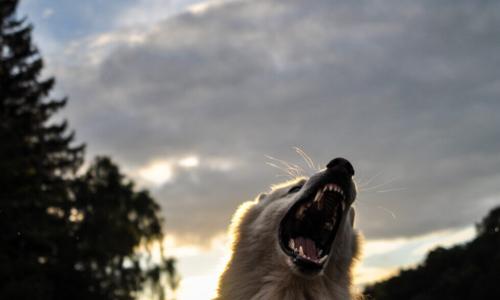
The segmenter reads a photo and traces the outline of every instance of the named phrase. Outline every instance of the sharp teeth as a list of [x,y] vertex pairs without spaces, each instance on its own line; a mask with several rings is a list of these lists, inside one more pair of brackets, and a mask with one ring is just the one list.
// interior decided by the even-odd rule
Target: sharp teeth
[[300,206],[296,214],[296,218],[298,219],[302,219],[305,208],[304,206]]
[[318,256],[321,256],[323,252],[323,249],[320,249],[318,253]]
[[305,255],[303,249],[303,247],[301,246],[299,246],[299,254],[304,257]]
[[295,249],[294,241],[295,240],[291,239],[289,241],[289,246],[291,249]]
[[325,260],[326,262],[326,260],[328,256],[329,255],[325,255],[325,256],[319,259],[319,262],[320,264],[324,262]]
[[314,202],[316,202],[320,200],[322,195],[322,192],[320,191],[318,191],[315,197]]
[[333,184],[328,184],[324,186],[322,190],[319,190],[323,192],[328,191],[334,191],[339,193],[344,196],[344,193],[342,189],[339,185],[335,184],[331,183]]

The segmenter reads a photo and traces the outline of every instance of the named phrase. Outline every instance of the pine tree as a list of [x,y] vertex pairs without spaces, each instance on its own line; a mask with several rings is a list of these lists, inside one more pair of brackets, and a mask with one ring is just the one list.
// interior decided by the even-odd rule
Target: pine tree
[[40,73],[43,67],[43,61],[31,40],[32,27],[16,17],[15,11],[18,3],[14,0],[2,0],[0,7],[0,206],[0,227],[2,231],[0,235],[0,299],[21,299],[16,297],[20,288],[28,287],[36,297],[30,299],[41,299],[52,294],[53,286],[46,282],[50,274],[58,264],[60,240],[65,238],[67,231],[67,216],[69,212],[68,192],[68,178],[81,166],[83,155],[83,146],[72,146],[73,134],[67,132],[67,125],[65,121],[58,123],[50,122],[50,118],[66,104],[66,99],[58,100],[49,98],[54,82],[53,78],[41,79]]
[[98,158],[84,175],[77,177],[76,172],[83,163],[83,145],[74,145],[74,134],[68,132],[66,121],[54,123],[54,115],[66,105],[66,99],[53,99],[50,94],[54,84],[54,78],[43,79],[40,74],[43,68],[43,60],[31,40],[32,27],[16,16],[17,0],[0,0],[0,226],[0,299],[33,300],[91,299],[95,300],[132,299],[141,291],[145,283],[149,283],[162,299],[164,289],[158,285],[165,281],[173,286],[178,283],[173,259],[165,259],[149,265],[150,252],[137,253],[137,248],[161,240],[163,236],[162,220],[159,216],[159,207],[146,191],[135,191],[132,182],[126,179],[108,158]]

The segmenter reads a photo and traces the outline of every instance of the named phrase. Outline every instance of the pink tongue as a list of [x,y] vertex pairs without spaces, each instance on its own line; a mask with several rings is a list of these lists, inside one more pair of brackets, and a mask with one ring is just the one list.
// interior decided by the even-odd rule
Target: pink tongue
[[301,246],[302,246],[304,254],[310,258],[315,260],[318,259],[317,253],[317,249],[315,245],[315,242],[310,239],[301,237],[298,237],[294,239],[294,243],[295,243],[297,249]]

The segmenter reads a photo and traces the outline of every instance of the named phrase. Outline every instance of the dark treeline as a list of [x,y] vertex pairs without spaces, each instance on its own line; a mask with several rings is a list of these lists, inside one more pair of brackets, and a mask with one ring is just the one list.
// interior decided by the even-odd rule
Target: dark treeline
[[54,85],[54,78],[43,79],[40,75],[43,68],[43,60],[31,40],[32,27],[16,15],[18,0],[0,0],[0,7],[0,299],[32,300],[103,299],[134,299],[145,288],[160,299],[165,298],[165,286],[175,287],[178,281],[173,259],[163,258],[159,261],[153,261],[147,246],[162,239],[164,233],[158,205],[147,192],[136,190],[132,182],[124,177],[117,166],[109,158],[103,157],[96,158],[87,170],[81,170],[84,156],[84,146],[74,142],[74,133],[68,131],[66,122],[56,122],[53,116],[66,105],[66,99],[54,99],[49,95]]
[[429,253],[423,263],[414,269],[402,270],[399,275],[367,287],[365,293],[367,299],[384,300],[461,300],[500,299],[500,206],[490,212],[476,227],[477,233],[475,238],[470,242],[447,249],[437,248]]

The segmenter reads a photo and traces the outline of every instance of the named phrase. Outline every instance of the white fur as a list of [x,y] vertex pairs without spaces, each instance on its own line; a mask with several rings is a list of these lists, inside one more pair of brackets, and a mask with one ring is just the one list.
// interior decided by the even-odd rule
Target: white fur
[[263,300],[267,299],[306,300],[324,299],[345,300],[357,299],[352,290],[351,273],[353,263],[359,252],[360,236],[353,227],[355,209],[351,208],[340,227],[330,254],[330,258],[322,273],[312,278],[300,275],[295,269],[289,258],[284,254],[279,245],[278,234],[279,223],[284,216],[290,203],[295,200],[294,196],[287,194],[288,188],[297,182],[291,182],[275,189],[269,194],[263,194],[253,201],[243,203],[234,215],[230,229],[232,240],[232,254],[224,270],[219,279],[217,300]]

